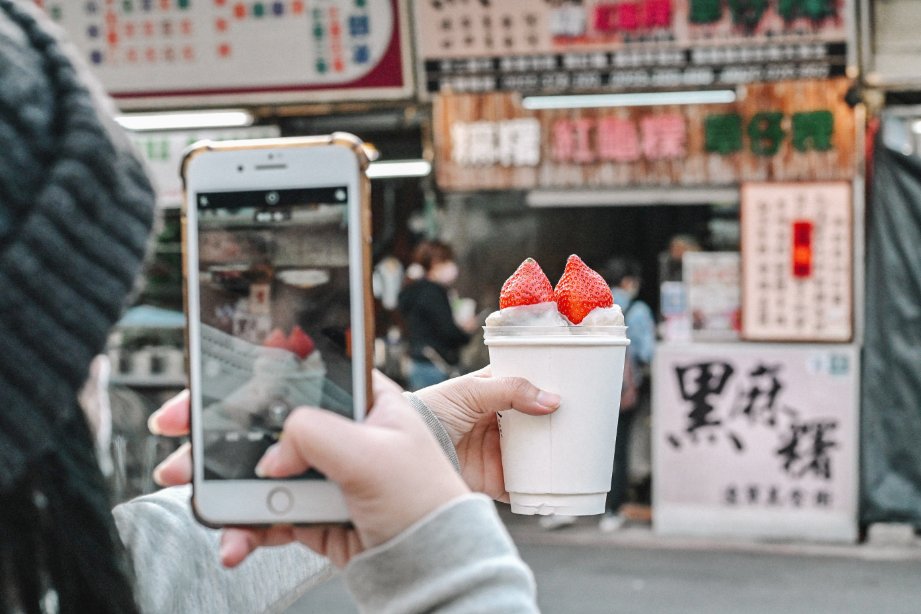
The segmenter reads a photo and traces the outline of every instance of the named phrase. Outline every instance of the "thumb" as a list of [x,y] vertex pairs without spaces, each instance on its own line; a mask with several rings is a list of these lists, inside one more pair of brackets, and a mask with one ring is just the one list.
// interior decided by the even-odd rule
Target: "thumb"
[[326,410],[304,407],[293,411],[285,421],[281,439],[267,450],[257,465],[256,474],[261,477],[284,477],[302,473],[312,467],[323,473],[332,480],[338,482],[347,481],[355,471],[356,459],[362,459],[365,440],[371,435],[358,424],[342,416]]
[[559,395],[543,390],[535,386],[526,379],[519,377],[474,377],[470,379],[478,409],[482,412],[502,411],[511,408],[526,414],[535,415],[542,415],[551,413],[559,407],[560,403]]

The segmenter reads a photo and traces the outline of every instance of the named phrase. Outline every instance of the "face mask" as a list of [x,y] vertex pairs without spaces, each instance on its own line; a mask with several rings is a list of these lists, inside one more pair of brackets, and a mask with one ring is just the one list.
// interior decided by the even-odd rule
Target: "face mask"
[[456,280],[459,274],[458,266],[453,261],[448,261],[437,266],[433,273],[432,277],[433,281],[445,286],[451,286]]

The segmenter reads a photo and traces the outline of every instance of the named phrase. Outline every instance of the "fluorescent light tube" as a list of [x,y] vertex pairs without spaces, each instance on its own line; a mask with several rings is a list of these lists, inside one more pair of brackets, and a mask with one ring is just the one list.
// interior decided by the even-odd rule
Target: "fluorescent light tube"
[[116,116],[115,120],[124,128],[134,131],[150,131],[187,130],[213,128],[244,127],[252,125],[254,120],[253,115],[247,111],[243,110],[228,109],[228,110],[151,113],[135,113]]
[[423,177],[429,175],[432,169],[431,163],[426,160],[420,159],[412,159],[408,160],[400,160],[376,162],[371,163],[367,170],[368,177],[372,179],[412,177]]
[[734,90],[699,90],[693,91],[656,92],[609,94],[542,96],[533,96],[525,97],[522,102],[523,107],[530,110],[591,108],[608,107],[622,107],[666,105],[717,104],[733,103],[737,98]]

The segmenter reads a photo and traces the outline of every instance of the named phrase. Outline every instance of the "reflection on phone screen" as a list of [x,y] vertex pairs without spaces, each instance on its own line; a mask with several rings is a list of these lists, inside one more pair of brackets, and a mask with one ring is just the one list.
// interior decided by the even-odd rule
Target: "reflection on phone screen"
[[[342,185],[323,188],[196,193],[198,224],[200,331],[199,342],[205,479],[256,479],[254,467],[267,448],[278,440],[284,421],[294,408],[305,405],[325,408],[353,419],[348,231],[348,188]],[[321,474],[311,470],[302,478],[321,478]]]

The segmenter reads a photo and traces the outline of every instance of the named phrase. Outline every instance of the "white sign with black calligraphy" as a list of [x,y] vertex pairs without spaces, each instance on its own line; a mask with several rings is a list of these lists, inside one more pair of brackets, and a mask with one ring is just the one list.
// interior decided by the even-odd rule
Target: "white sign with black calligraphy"
[[654,530],[663,534],[850,541],[857,538],[858,434],[858,393],[859,371],[857,347],[850,345],[733,344],[661,345],[655,360],[653,410]]

